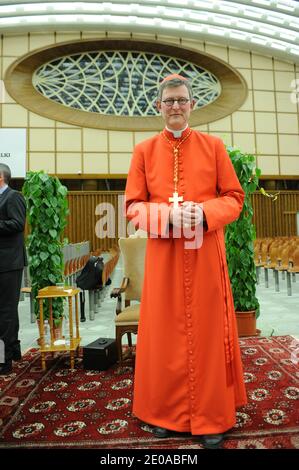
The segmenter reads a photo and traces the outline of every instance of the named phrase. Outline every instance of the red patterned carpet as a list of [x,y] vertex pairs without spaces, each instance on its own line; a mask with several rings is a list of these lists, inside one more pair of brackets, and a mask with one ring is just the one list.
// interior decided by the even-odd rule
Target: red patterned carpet
[[[20,363],[16,363],[12,375],[0,379],[0,448],[55,448],[142,449],[200,449],[201,445],[196,437],[185,434],[166,439],[154,439],[150,426],[141,423],[131,415],[133,372],[132,367],[114,367],[106,372],[84,371],[81,359],[77,359],[75,370],[70,370],[68,356],[61,355],[56,358],[48,360],[48,369],[44,373],[41,368],[38,350],[30,350]],[[298,366],[299,354],[299,342],[288,336],[266,338],[249,338],[240,341],[242,352],[249,401],[248,405],[237,411],[237,425],[228,433],[224,447],[230,449],[252,449],[256,448],[279,449],[299,449],[299,370]]]

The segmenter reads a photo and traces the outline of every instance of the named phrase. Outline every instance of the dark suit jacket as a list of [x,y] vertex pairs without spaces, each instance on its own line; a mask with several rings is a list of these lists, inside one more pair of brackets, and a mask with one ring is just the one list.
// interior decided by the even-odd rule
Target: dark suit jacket
[[0,272],[4,272],[22,269],[27,264],[25,247],[24,244],[24,232],[26,217],[26,205],[22,194],[8,187],[0,197]]

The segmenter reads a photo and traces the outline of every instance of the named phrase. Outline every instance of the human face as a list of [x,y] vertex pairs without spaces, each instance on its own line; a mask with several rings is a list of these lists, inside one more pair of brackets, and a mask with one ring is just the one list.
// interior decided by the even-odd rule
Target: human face
[[5,184],[4,177],[3,173],[0,172],[0,188],[4,186]]
[[163,101],[167,99],[173,99],[177,100],[180,98],[185,98],[189,100],[189,93],[187,88],[185,85],[181,85],[177,87],[167,87],[163,90],[162,99],[157,101],[157,108],[161,113],[167,127],[172,130],[179,130],[184,128],[188,123],[190,113],[194,106],[194,100],[188,102],[184,105],[179,105],[177,101],[174,102],[173,106],[167,106]]

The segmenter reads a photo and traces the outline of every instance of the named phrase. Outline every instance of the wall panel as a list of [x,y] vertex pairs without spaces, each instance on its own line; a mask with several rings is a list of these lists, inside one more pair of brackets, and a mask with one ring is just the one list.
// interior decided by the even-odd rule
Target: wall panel
[[[70,192],[68,196],[70,213],[69,218],[69,222],[64,235],[73,243],[87,240],[91,240],[91,249],[95,250],[98,248],[107,249],[114,245],[117,241],[119,236],[127,236],[122,227],[124,220],[122,213],[123,192],[119,191],[106,192],[102,191],[88,192]],[[296,214],[299,209],[299,192],[293,191],[280,191],[279,195],[276,201],[257,192],[252,195],[252,199],[254,210],[254,221],[256,228],[257,237],[278,236],[291,236],[296,235]],[[101,218],[105,217],[109,224],[115,228],[113,237],[98,238],[95,231],[96,225]],[[96,207],[101,214],[96,214]],[[269,191],[268,194],[274,194],[274,192]],[[104,232],[100,232],[101,236]]]
[[[234,68],[243,76],[249,90],[245,103],[231,115],[199,127],[202,131],[221,136],[227,145],[236,145],[241,151],[255,154],[262,163],[262,176],[278,176],[291,177],[298,174],[299,147],[298,142],[298,104],[291,100],[292,80],[299,77],[299,65],[240,49],[191,40],[183,37],[180,45],[196,52],[201,51],[219,57]],[[49,156],[49,161],[44,168],[54,168],[59,177],[66,173],[75,179],[79,172],[82,178],[89,178],[91,174],[95,177],[107,174],[114,176],[127,174],[131,153],[135,144],[155,133],[138,131],[96,130],[86,127],[76,127],[61,121],[61,114],[55,120],[43,118],[37,113],[29,112],[6,92],[0,104],[0,127],[28,127],[28,170],[38,168],[38,153]],[[10,64],[38,46],[46,47],[66,41],[87,39],[114,38],[130,37],[130,33],[110,32],[84,32],[71,31],[63,33],[58,31],[54,33],[4,34],[0,39],[0,67],[2,80]],[[134,39],[147,40],[153,42],[171,42],[169,37],[160,35],[134,33]],[[70,162],[68,152],[74,154],[74,162]],[[97,163],[96,159],[103,156],[104,160]],[[180,42],[178,37],[174,43]]]

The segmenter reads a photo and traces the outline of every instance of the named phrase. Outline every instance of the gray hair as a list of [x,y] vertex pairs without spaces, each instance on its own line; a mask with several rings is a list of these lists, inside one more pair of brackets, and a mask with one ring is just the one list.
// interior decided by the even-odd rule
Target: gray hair
[[192,87],[190,81],[186,79],[186,80],[181,79],[177,78],[172,78],[174,79],[171,79],[161,83],[158,92],[158,100],[161,101],[162,99],[163,92],[165,88],[171,88],[178,87],[182,85],[186,86],[187,90],[188,90],[189,96],[190,101],[192,101],[193,97]]
[[8,185],[11,179],[11,171],[8,165],[4,164],[5,163],[0,163],[0,174],[2,174],[4,178],[5,183]]

